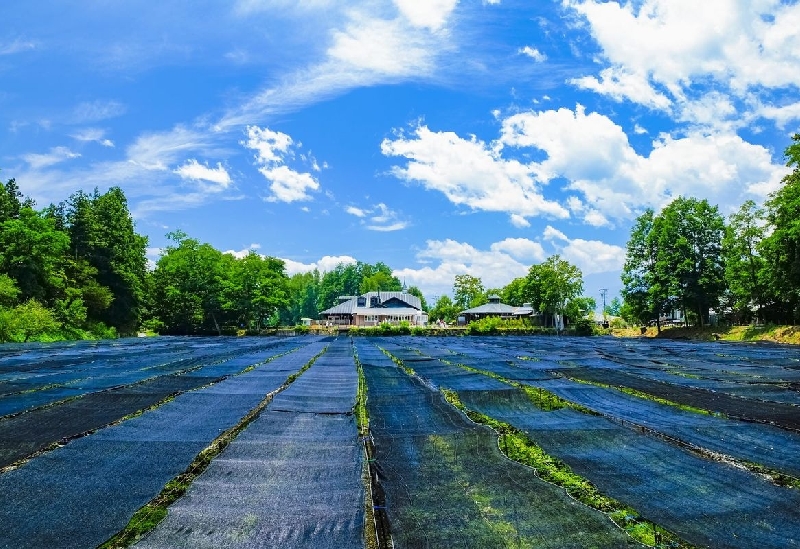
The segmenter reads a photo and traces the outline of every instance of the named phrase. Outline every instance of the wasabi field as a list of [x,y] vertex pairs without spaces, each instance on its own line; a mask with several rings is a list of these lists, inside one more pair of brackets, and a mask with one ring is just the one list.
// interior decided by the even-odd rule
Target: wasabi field
[[786,548],[800,545],[800,349],[781,345],[543,336],[468,337],[305,337],[169,338],[0,346],[0,548],[242,548],[265,547],[364,548],[596,548],[641,547]]

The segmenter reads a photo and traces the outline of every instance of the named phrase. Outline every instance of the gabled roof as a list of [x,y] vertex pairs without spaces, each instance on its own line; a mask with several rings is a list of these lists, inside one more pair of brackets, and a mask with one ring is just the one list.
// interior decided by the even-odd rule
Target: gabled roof
[[484,314],[507,315],[529,315],[533,313],[532,307],[526,306],[520,307],[516,307],[501,303],[500,304],[499,299],[486,304],[459,312],[460,315],[468,314],[473,315]]
[[[403,292],[396,291],[388,292],[369,292],[351,299],[321,312],[320,315],[338,315],[353,314],[357,313],[362,314],[377,314],[380,312],[392,310],[381,306],[377,307],[371,307],[372,298],[376,296],[381,304],[391,300],[396,300],[408,305],[408,308],[416,310],[417,312],[421,311],[421,300],[416,296]],[[366,306],[358,307],[358,297],[365,298]]]

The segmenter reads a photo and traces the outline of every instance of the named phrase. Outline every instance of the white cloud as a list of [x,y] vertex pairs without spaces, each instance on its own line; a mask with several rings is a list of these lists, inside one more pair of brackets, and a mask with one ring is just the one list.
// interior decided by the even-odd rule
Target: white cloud
[[634,127],[634,133],[638,135],[648,134],[648,130],[637,123]]
[[536,62],[540,63],[547,60],[547,56],[541,52],[537,49],[527,45],[522,48],[519,51],[520,54],[528,56]]
[[346,208],[346,212],[351,215],[361,218],[365,217],[369,214],[369,210],[365,210],[354,206],[349,206]]
[[273,131],[267,128],[260,128],[256,126],[247,126],[247,132],[248,140],[242,144],[248,148],[256,151],[256,159],[259,164],[283,163],[290,151],[293,141],[290,136],[281,132]]
[[735,208],[748,198],[762,199],[778,185],[786,170],[784,166],[772,163],[770,151],[761,146],[748,143],[734,133],[714,134],[693,133],[678,139],[662,135],[653,142],[653,149],[648,156],[641,156],[632,148],[622,128],[606,117],[597,113],[588,113],[579,105],[574,112],[563,108],[556,111],[526,112],[513,115],[503,121],[501,142],[510,147],[531,147],[546,152],[546,160],[532,163],[529,168],[542,183],[562,176],[569,181],[568,188],[579,191],[584,195],[586,205],[575,209],[575,202],[571,204],[573,211],[584,214],[584,220],[591,225],[604,225],[608,218],[630,219],[643,207],[659,208],[679,195],[703,197],[725,209]]
[[763,106],[758,110],[758,114],[766,118],[774,120],[779,128],[783,129],[792,122],[800,121],[800,101],[782,106]]
[[333,45],[329,48],[327,53],[330,59],[344,64],[340,69],[347,70],[365,71],[369,74],[393,77],[407,76],[428,73],[432,68],[432,58],[428,47],[426,34],[410,32],[404,21],[399,19],[390,20],[373,18],[354,14],[354,18],[344,31],[335,31]]
[[32,50],[36,48],[36,43],[19,39],[16,39],[7,43],[0,43],[0,55],[10,55]]
[[438,30],[444,25],[458,2],[458,0],[393,0],[400,11],[414,26],[428,28],[432,30]]
[[189,159],[185,164],[173,171],[182,178],[198,181],[207,181],[215,184],[224,189],[230,185],[231,179],[226,169],[219,162],[216,168],[211,168],[206,164],[200,164],[196,159]]
[[524,217],[515,213],[510,215],[510,221],[512,225],[518,228],[526,228],[531,226],[530,222]]
[[349,206],[346,208],[346,212],[362,219],[361,223],[366,229],[381,232],[390,232],[405,229],[410,223],[401,219],[399,213],[391,209],[383,203],[379,203],[368,209]]
[[564,4],[571,8],[587,21],[591,32],[602,51],[603,68],[598,76],[588,76],[575,80],[576,85],[609,95],[618,100],[627,99],[653,108],[664,109],[672,105],[680,112],[706,93],[706,84],[713,83],[723,93],[743,99],[751,92],[763,95],[764,90],[784,89],[797,93],[800,82],[800,4],[773,0],[705,0],[699,3],[692,0],[644,0],[640,2],[585,0],[565,0]]
[[339,256],[324,256],[319,260],[308,264],[296,261],[290,259],[282,258],[286,266],[286,271],[289,276],[299,273],[303,273],[312,271],[316,269],[323,273],[333,270],[340,264],[356,264],[357,260],[350,256],[343,255]]
[[531,265],[541,263],[550,255],[557,253],[580,268],[584,275],[621,270],[625,249],[598,241],[590,241],[579,239],[570,240],[567,236],[548,225],[543,235],[543,240],[552,250],[547,252],[542,243],[522,238],[509,238],[491,245],[488,250],[481,250],[467,243],[450,240],[427,240],[426,248],[417,253],[417,259],[423,267],[395,269],[393,274],[413,285],[420,287],[427,295],[451,293],[455,276],[467,273],[480,278],[485,288],[502,288],[515,278],[525,276]]
[[51,149],[49,153],[39,154],[41,153],[33,153],[25,155],[22,157],[29,165],[32,169],[36,170],[51,166],[65,161],[71,159],[77,158],[81,156],[79,153],[72,152],[68,147],[59,146]]
[[312,198],[308,191],[315,191],[319,189],[319,183],[308,173],[301,173],[293,170],[285,165],[274,167],[260,167],[259,171],[270,183],[269,187],[272,195],[265,199],[270,202],[284,202],[288,203],[299,201],[311,200]]
[[626,252],[624,248],[599,241],[593,241],[581,239],[570,239],[562,232],[548,225],[543,234],[545,240],[551,243],[562,257],[571,263],[579,267],[584,275],[607,272],[618,271],[622,269]]
[[546,258],[546,254],[541,244],[524,238],[508,238],[500,242],[494,243],[490,246],[491,251],[507,253],[518,260],[526,260],[530,262],[541,262]]
[[617,67],[612,67],[601,70],[599,77],[589,76],[573,79],[569,81],[576,86],[603,94],[608,95],[618,101],[626,99],[657,109],[668,109],[672,103],[664,94],[655,90],[650,84],[646,75]]
[[559,218],[568,217],[568,211],[556,202],[545,199],[530,167],[516,160],[503,159],[498,151],[473,136],[469,141],[451,132],[432,132],[425,126],[418,126],[411,137],[400,135],[394,140],[387,139],[382,142],[381,149],[384,155],[404,157],[409,161],[405,167],[394,167],[392,173],[401,180],[412,182],[419,182],[427,189],[442,192],[453,204],[466,206],[474,210],[502,212],[518,216],[512,219],[517,226],[521,225],[521,218],[543,215]]
[[86,128],[69,135],[73,138],[79,141],[86,142],[96,142],[105,147],[114,148],[114,143],[109,139],[105,138],[105,130],[97,128]]
[[256,151],[255,158],[256,165],[260,165],[259,171],[270,183],[269,188],[272,194],[265,199],[271,202],[284,202],[288,203],[313,199],[308,191],[318,191],[320,186],[318,181],[309,173],[296,171],[286,165],[286,160],[293,157],[293,140],[289,135],[266,128],[260,128],[256,126],[247,126],[247,140],[240,143],[245,147]]
[[248,247],[246,247],[240,250],[228,250],[222,253],[231,255],[239,259],[241,259],[249,255],[251,251],[256,251],[260,249],[261,245],[257,243],[253,243]]

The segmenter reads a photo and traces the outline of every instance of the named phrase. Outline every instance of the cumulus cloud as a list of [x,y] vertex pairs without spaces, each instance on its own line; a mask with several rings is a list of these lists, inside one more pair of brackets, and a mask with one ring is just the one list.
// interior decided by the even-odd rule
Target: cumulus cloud
[[333,270],[340,264],[356,264],[357,260],[350,256],[344,254],[339,256],[325,256],[315,262],[309,263],[304,263],[289,259],[281,258],[285,263],[286,271],[289,276],[300,273],[310,272],[316,269],[321,273],[327,272]]
[[249,255],[252,251],[256,251],[260,249],[261,245],[257,243],[249,244],[251,245],[240,250],[235,250],[231,249],[224,252],[223,253],[232,255],[238,259],[241,259]]
[[474,210],[502,212],[517,216],[511,219],[516,226],[524,226],[524,218],[542,215],[557,218],[569,217],[568,211],[556,202],[545,199],[531,167],[516,160],[503,158],[498,150],[475,137],[464,139],[451,132],[434,132],[423,125],[416,128],[411,136],[400,134],[394,139],[385,139],[380,146],[384,155],[402,157],[408,161],[405,167],[395,166],[391,172],[402,181],[421,183],[426,189],[442,192],[453,204],[466,206]]
[[362,209],[354,206],[348,206],[345,210],[348,214],[353,215],[360,218],[364,218],[369,214],[369,210]]
[[543,234],[544,239],[550,243],[563,258],[579,267],[584,275],[615,271],[621,270],[624,263],[626,252],[624,248],[599,241],[579,239],[571,239],[562,232],[548,225]]
[[548,225],[540,241],[518,238],[510,238],[491,244],[488,250],[479,249],[468,243],[451,240],[428,240],[424,249],[417,253],[416,258],[422,266],[418,268],[411,267],[393,270],[395,275],[420,288],[427,294],[450,294],[456,275],[468,273],[481,279],[485,287],[501,288],[515,278],[526,275],[531,265],[541,263],[549,256],[557,253],[580,268],[585,275],[619,270],[624,260],[625,249],[601,242],[578,239],[571,240],[561,232]]
[[190,159],[185,164],[173,171],[182,178],[197,181],[205,181],[213,183],[224,189],[230,185],[231,181],[230,175],[221,163],[217,163],[217,168],[211,168],[206,164],[200,164],[196,159]]
[[503,121],[501,141],[506,147],[523,148],[531,147],[546,152],[546,159],[531,163],[528,168],[542,183],[561,177],[568,180],[568,188],[583,193],[584,201],[568,203],[574,213],[583,215],[585,222],[597,226],[606,225],[609,218],[630,219],[643,207],[659,208],[679,195],[703,197],[725,209],[734,208],[748,198],[761,199],[777,187],[786,170],[784,166],[772,162],[770,152],[762,146],[749,143],[734,133],[693,133],[678,139],[663,135],[653,141],[652,150],[647,156],[639,155],[631,146],[623,129],[603,114],[588,113],[579,105],[574,111],[562,108],[556,111],[525,112],[512,115]]
[[272,202],[290,202],[312,200],[310,192],[319,190],[320,184],[309,172],[299,172],[286,165],[286,161],[292,158],[294,142],[289,135],[268,129],[255,126],[247,126],[247,140],[241,143],[244,147],[256,151],[254,158],[256,164],[260,166],[258,171],[268,180],[271,194],[265,200]]
[[51,166],[68,160],[80,157],[81,155],[72,151],[68,147],[59,146],[50,149],[49,153],[35,153],[27,154],[22,157],[28,164],[30,168],[36,170]]
[[[572,81],[577,85],[621,100],[625,99],[661,110],[672,106],[680,113],[706,94],[705,84],[712,83],[720,92],[743,100],[750,92],[765,96],[764,91],[782,89],[797,92],[800,83],[800,4],[771,0],[744,2],[733,0],[708,0],[698,3],[691,0],[646,0],[639,2],[584,0],[565,0],[565,4],[587,22],[591,33],[602,50],[601,61],[606,66],[596,75],[585,76]],[[692,118],[690,112],[682,114],[685,119]]]

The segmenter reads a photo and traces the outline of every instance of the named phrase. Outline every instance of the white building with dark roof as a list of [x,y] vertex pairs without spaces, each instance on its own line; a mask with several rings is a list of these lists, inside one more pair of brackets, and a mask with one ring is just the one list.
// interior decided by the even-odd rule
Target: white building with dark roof
[[406,320],[411,326],[425,326],[428,321],[427,313],[422,310],[421,300],[417,297],[406,292],[369,292],[360,296],[340,296],[339,304],[320,313],[321,318],[329,325],[336,326],[347,326],[368,327],[377,326],[384,322],[395,325]]

